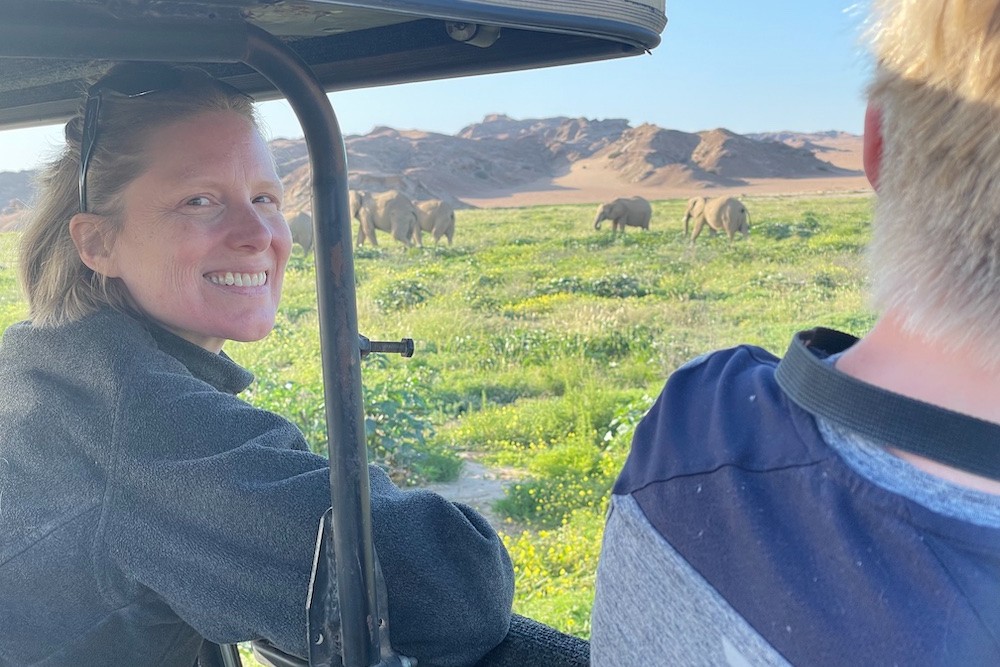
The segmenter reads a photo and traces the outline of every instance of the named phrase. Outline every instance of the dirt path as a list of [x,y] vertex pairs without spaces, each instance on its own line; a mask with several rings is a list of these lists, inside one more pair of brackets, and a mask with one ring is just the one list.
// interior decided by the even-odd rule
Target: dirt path
[[510,532],[510,526],[504,524],[502,518],[497,515],[492,506],[498,500],[504,497],[504,489],[524,477],[523,472],[510,468],[490,468],[479,462],[480,454],[476,452],[462,452],[458,454],[463,460],[463,465],[456,481],[430,484],[424,487],[441,495],[450,500],[471,506],[483,515],[495,529]]

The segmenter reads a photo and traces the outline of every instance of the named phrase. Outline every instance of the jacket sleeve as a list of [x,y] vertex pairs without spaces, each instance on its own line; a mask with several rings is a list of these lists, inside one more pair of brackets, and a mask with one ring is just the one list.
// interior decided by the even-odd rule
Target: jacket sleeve
[[[124,391],[115,420],[108,485],[100,534],[110,554],[107,595],[120,605],[143,595],[159,597],[204,637],[223,644],[263,637],[289,653],[307,656],[306,597],[319,522],[330,503],[328,461],[307,451],[303,437],[295,426],[275,414],[254,408],[183,373],[164,371],[147,374]],[[403,491],[394,486],[380,468],[370,467],[374,542],[387,583],[394,647],[402,654],[418,658],[421,665],[457,666],[472,663],[501,641],[508,629],[513,590],[513,572],[507,553],[493,529],[473,511],[425,491]]]

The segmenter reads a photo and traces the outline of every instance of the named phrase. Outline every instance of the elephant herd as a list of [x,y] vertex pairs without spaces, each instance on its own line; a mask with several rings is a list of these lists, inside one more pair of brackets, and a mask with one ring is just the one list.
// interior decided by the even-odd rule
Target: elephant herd
[[387,232],[405,246],[422,245],[422,232],[430,232],[437,244],[443,236],[451,246],[454,237],[455,221],[454,208],[446,202],[435,199],[415,203],[397,189],[375,194],[353,189],[350,193],[351,216],[359,222],[356,244],[360,248],[367,240],[373,245],[377,245],[376,230]]
[[[351,190],[349,201],[351,217],[358,222],[357,247],[362,246],[367,240],[372,245],[377,245],[376,230],[387,232],[395,239],[406,246],[421,245],[423,232],[431,233],[436,244],[444,237],[450,246],[453,241],[455,226],[455,210],[449,203],[436,199],[414,203],[408,196],[395,190],[375,194],[358,190]],[[307,254],[311,249],[313,237],[313,225],[311,215],[303,211],[289,217],[287,221],[291,232],[293,242],[299,244]]]
[[[687,237],[692,223],[691,242],[695,241],[704,227],[708,226],[710,234],[714,235],[718,232],[725,232],[731,241],[738,232],[745,238],[749,235],[749,214],[744,204],[734,197],[723,196],[714,198],[696,197],[689,199],[684,216],[684,232]],[[610,220],[612,224],[612,233],[620,232],[624,234],[626,225],[648,230],[652,213],[651,204],[643,197],[636,196],[627,198],[618,198],[599,206],[594,222],[594,229],[600,230],[602,221]]]
[[[377,246],[376,230],[386,232],[405,246],[422,245],[422,233],[431,233],[436,244],[444,237],[450,246],[453,241],[455,226],[455,211],[451,205],[441,200],[414,202],[404,194],[396,190],[379,193],[350,190],[350,216],[358,222],[356,245],[361,248],[366,241]],[[749,234],[750,217],[745,205],[736,198],[728,196],[709,198],[699,196],[689,199],[684,216],[684,233],[693,243],[707,224],[711,236],[723,231],[731,241],[738,232],[745,239]],[[611,221],[612,233],[624,233],[627,226],[649,229],[653,209],[646,199],[637,196],[617,198],[598,207],[593,229],[600,230],[602,221]],[[299,244],[307,254],[312,246],[313,226],[311,216],[304,211],[289,217],[288,221],[293,241]]]

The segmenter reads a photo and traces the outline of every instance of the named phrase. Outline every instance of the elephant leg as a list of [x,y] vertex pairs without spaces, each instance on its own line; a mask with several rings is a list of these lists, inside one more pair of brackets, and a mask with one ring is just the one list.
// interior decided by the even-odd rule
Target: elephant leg
[[391,233],[394,238],[405,246],[408,247],[412,247],[411,237],[413,236],[412,228],[403,229],[398,222],[394,222],[391,228]]
[[374,224],[372,224],[370,220],[366,220],[362,222],[364,230],[365,235],[367,239],[371,242],[372,246],[377,246],[378,244],[376,236],[376,232]]
[[[706,223],[705,219],[701,218],[694,223],[691,239],[692,244],[696,241]],[[709,226],[710,233],[714,234],[714,230]]]

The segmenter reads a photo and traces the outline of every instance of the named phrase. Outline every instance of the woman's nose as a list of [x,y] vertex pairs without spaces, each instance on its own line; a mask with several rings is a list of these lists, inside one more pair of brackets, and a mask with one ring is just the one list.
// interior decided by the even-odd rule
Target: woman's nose
[[229,237],[232,244],[236,247],[256,252],[262,252],[270,246],[274,235],[273,222],[251,205],[246,205],[234,213],[230,222],[231,227]]

